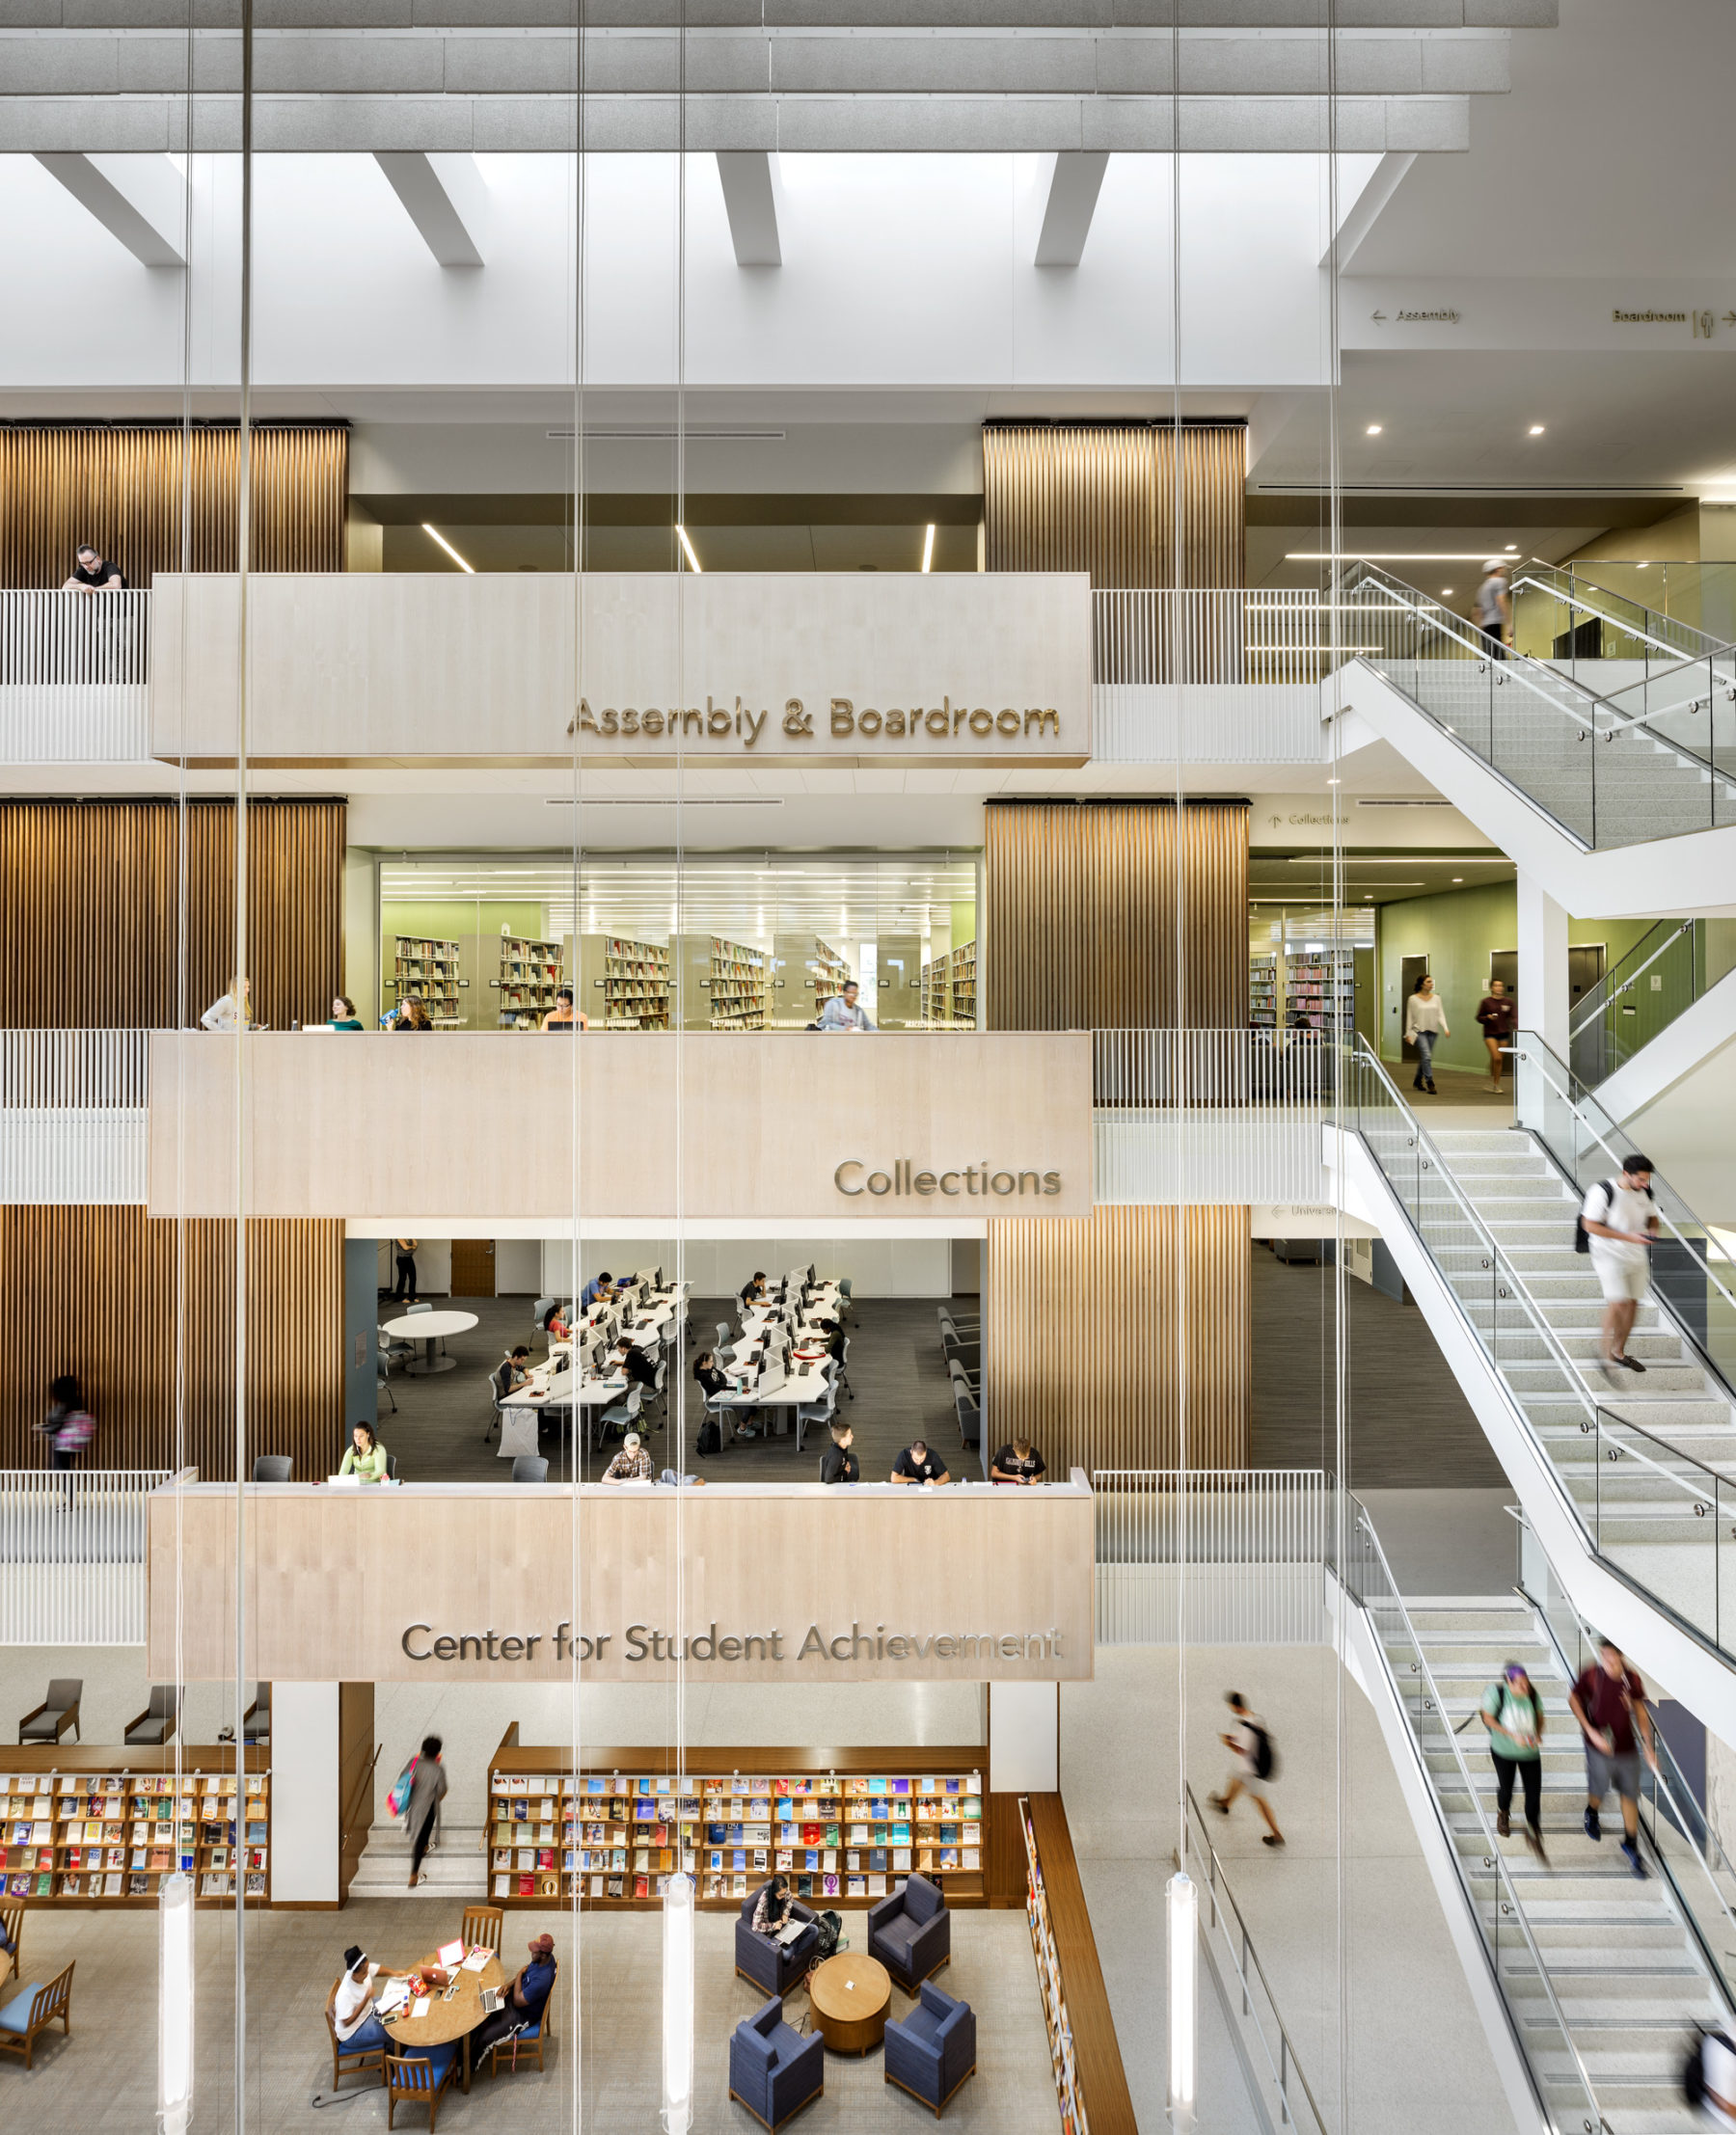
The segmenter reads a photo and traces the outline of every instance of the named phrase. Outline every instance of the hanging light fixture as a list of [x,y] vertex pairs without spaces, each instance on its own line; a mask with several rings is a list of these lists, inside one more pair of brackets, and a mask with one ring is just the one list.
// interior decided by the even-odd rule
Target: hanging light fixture
[[193,1977],[194,1882],[191,1874],[176,1873],[162,1877],[159,1901],[159,2116],[164,2135],[186,2135],[190,2120],[193,2075],[194,2007]]
[[662,2124],[665,2135],[689,2135],[692,2128],[694,2052],[694,1899],[692,1878],[683,1872],[668,1877],[664,1902],[663,1987],[663,2094]]
[[1194,2126],[1196,2088],[1198,1886],[1180,1869],[1167,1885],[1169,2004],[1168,2117],[1173,2127],[1185,2131]]

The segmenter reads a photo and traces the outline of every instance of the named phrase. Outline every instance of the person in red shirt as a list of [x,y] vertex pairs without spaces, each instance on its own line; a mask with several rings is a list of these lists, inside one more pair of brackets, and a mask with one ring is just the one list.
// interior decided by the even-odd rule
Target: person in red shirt
[[1576,1683],[1568,1704],[1584,1734],[1587,1771],[1587,1805],[1584,1819],[1587,1835],[1596,1842],[1602,1837],[1599,1810],[1603,1795],[1614,1785],[1620,1796],[1624,1833],[1621,1849],[1636,1878],[1646,1877],[1638,1851],[1638,1806],[1641,1753],[1655,1773],[1657,1766],[1650,1716],[1645,1704],[1643,1685],[1613,1639],[1600,1640],[1600,1662],[1586,1668]]

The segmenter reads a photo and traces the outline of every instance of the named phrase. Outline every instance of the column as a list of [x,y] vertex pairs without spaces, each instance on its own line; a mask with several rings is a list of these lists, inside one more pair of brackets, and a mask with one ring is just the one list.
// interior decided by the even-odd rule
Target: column
[[989,1790],[992,1796],[1059,1792],[1059,1721],[1058,1686],[1055,1682],[991,1683],[989,1687]]
[[1535,879],[1522,872],[1517,877],[1517,914],[1518,1013],[1520,1027],[1534,1032],[1560,1060],[1567,1061],[1569,1046],[1568,915],[1562,906],[1550,898]]

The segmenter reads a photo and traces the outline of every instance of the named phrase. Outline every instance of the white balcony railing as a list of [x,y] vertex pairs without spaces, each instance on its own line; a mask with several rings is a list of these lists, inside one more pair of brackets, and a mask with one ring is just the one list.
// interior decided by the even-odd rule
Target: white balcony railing
[[1317,1029],[1096,1031],[1094,1038],[1094,1197],[1109,1203],[1319,1203],[1331,1197],[1323,1167],[1321,1127],[1333,1053]]
[[0,762],[54,763],[139,761],[147,757],[150,593],[144,590],[90,593],[11,588],[0,590]]
[[143,1645],[146,1635],[146,1500],[169,1479],[168,1472],[81,1470],[66,1472],[0,1471],[0,1645]]
[[146,1201],[148,1034],[142,1030],[0,1030],[0,1203],[45,1205],[142,1203]]
[[1292,589],[1099,589],[1094,593],[1094,758],[1107,762],[1318,763],[1323,744],[1317,686],[1332,657],[1324,636],[1328,611],[1316,593]]

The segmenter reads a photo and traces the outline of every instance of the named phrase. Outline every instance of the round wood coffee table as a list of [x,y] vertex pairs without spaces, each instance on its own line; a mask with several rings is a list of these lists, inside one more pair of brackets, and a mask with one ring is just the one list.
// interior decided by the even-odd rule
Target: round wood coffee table
[[884,1965],[864,1954],[845,1951],[827,1959],[814,1970],[808,1981],[810,2002],[817,2026],[828,2049],[842,2053],[865,2054],[882,2041],[890,1996],[890,1977]]

